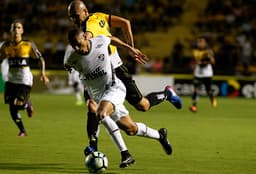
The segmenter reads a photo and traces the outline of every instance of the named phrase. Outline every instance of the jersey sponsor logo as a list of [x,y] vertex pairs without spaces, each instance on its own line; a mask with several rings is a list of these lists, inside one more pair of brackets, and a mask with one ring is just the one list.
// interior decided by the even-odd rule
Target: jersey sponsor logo
[[9,66],[12,67],[20,67],[29,66],[29,60],[26,58],[9,58],[8,61]]
[[105,25],[105,21],[104,20],[100,20],[99,24],[101,28],[102,26],[102,29]]
[[85,80],[93,80],[103,76],[107,74],[106,70],[105,72],[103,68],[102,70],[101,67],[98,67],[92,72],[84,75],[82,79]]

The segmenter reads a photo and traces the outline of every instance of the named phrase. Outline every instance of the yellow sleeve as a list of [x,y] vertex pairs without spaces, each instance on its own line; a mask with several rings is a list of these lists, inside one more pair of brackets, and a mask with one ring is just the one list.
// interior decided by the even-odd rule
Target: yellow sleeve
[[94,14],[90,15],[87,21],[86,26],[86,31],[91,32],[94,38],[95,37],[99,35],[102,35],[111,36],[109,23],[110,17],[110,15],[103,13],[92,13]]

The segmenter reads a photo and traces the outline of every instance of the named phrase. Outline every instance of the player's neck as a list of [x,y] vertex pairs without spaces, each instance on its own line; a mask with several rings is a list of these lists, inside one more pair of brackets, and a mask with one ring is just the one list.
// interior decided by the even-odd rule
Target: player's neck
[[12,41],[16,44],[17,44],[22,41],[22,37],[14,37]]

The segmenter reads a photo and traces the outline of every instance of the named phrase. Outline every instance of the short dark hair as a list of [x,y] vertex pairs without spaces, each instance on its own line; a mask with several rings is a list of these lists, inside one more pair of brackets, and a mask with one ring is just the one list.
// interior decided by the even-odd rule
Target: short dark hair
[[20,19],[17,19],[13,20],[11,24],[10,30],[10,32],[16,23],[20,23],[22,26],[24,30],[24,24],[22,20]]
[[68,33],[68,40],[71,46],[73,47],[76,43],[76,36],[82,32],[84,32],[82,30],[78,28],[73,28],[75,29],[71,29]]

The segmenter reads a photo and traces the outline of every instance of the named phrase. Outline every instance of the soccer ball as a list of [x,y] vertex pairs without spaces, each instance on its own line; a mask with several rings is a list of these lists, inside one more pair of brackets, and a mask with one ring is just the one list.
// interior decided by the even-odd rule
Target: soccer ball
[[85,165],[87,169],[88,169],[90,173],[97,174],[102,173],[107,169],[108,165],[108,160],[105,154],[101,152],[97,151],[96,151],[92,153],[87,156],[85,160]]

